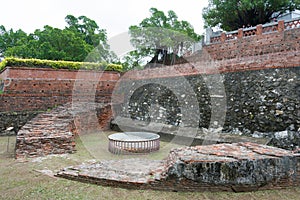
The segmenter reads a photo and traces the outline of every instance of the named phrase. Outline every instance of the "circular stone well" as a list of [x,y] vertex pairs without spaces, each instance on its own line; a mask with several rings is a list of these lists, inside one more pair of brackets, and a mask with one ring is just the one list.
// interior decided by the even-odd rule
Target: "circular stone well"
[[109,145],[108,149],[111,153],[118,154],[143,154],[158,151],[160,147],[160,143],[159,138],[161,137],[157,134],[152,133],[148,132],[121,132],[119,133],[115,133],[108,136],[109,141]]

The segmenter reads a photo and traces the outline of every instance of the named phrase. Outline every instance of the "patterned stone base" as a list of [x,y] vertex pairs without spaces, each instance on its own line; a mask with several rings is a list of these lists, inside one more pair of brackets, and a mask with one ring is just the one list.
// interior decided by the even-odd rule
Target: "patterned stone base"
[[56,176],[79,181],[109,186],[137,189],[151,189],[177,191],[232,191],[236,192],[283,188],[287,187],[300,185],[300,154],[285,150],[253,143],[236,143],[232,144],[221,144],[173,149],[165,160],[158,161],[135,159],[103,161],[87,164],[83,164],[79,166],[66,168],[57,173]]

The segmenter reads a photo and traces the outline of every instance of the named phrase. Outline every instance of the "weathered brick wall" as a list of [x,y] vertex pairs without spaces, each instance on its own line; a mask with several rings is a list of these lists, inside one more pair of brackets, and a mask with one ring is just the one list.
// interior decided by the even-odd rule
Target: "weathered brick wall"
[[95,130],[109,130],[110,128],[110,122],[112,119],[112,111],[111,106],[110,104],[106,104],[98,106],[96,105],[98,104],[93,104],[91,105],[93,106],[89,108],[87,107],[92,104],[85,104],[85,105],[80,104],[81,109],[80,107],[75,108],[75,112],[73,121],[72,122],[74,128],[74,132],[79,135],[82,134],[90,133],[91,132],[95,132]]
[[201,51],[193,55],[186,57],[186,59],[189,63],[172,66],[166,66],[159,68],[150,69],[138,71],[132,71],[126,74],[126,78],[135,79],[163,78],[181,76],[188,76],[200,74],[213,74],[253,70],[258,70],[272,68],[281,68],[298,67],[300,63],[300,59],[299,55],[300,49],[300,28],[296,28],[294,29],[286,30],[282,32],[275,32],[267,34],[243,38],[204,46]]
[[91,132],[106,130],[109,128],[109,123],[111,119],[111,108],[110,104],[94,103],[68,103],[64,105],[56,107],[50,111],[39,114],[33,119],[26,123],[20,130],[17,135],[16,142],[16,150],[15,154],[16,158],[36,157],[49,155],[50,154],[56,154],[73,153],[76,151],[75,136],[86,133]]
[[5,82],[4,93],[0,97],[0,109],[2,112],[7,111],[30,111],[43,110],[72,101],[89,101],[93,100],[97,102],[109,102],[113,88],[120,75],[114,72],[77,71],[44,69],[16,68],[10,67],[5,69],[3,79]]
[[100,103],[105,103],[110,102],[112,91],[116,83],[120,76],[120,74],[116,72],[82,71],[56,70],[44,68],[35,68],[7,67],[0,75],[2,82],[2,86],[3,94],[0,94],[0,122],[0,132],[4,132],[9,127],[14,127],[14,131],[17,132],[26,122],[34,117],[36,112],[44,111],[52,108],[56,106],[71,102],[73,103],[84,102],[91,103],[95,102]]
[[205,46],[205,50],[209,53],[210,57],[215,60],[220,60],[238,58],[256,56],[269,54],[274,53],[282,53],[295,51],[299,51],[300,46],[299,42],[300,38],[299,28],[294,28],[296,29],[291,29],[280,32],[274,32],[262,35],[259,35],[250,37],[246,37],[234,40],[227,41],[223,43],[218,43]]

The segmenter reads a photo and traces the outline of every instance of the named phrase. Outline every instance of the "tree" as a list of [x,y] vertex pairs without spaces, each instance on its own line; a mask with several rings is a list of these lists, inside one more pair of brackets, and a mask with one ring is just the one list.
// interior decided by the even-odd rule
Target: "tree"
[[2,24],[0,27],[0,57],[3,57],[7,49],[13,47],[13,46],[17,46],[27,41],[27,34],[23,31],[20,29],[16,31],[13,31],[13,29],[11,29],[7,31],[5,27]]
[[66,29],[63,30],[46,25],[43,30],[36,29],[34,33],[29,35],[27,42],[12,47],[7,49],[5,53],[6,56],[14,56],[26,58],[33,58],[55,60],[83,61],[93,47],[85,43],[85,41],[80,37],[71,31]]
[[63,29],[54,28],[50,26],[46,25],[42,30],[38,29],[28,35],[24,32],[20,30],[15,32],[12,30],[6,31],[4,26],[0,26],[0,54],[7,56],[12,56],[24,58],[33,58],[55,60],[82,61],[99,62],[105,61],[110,62],[114,60],[114,55],[109,51],[109,47],[107,44],[107,38],[105,29],[100,29],[96,22],[90,19],[85,16],[81,16],[77,18],[69,14],[65,19],[68,25]]
[[205,21],[206,26],[215,27],[219,27],[226,31],[231,31],[236,30],[244,26],[255,26],[259,24],[264,24],[270,22],[273,18],[275,19],[288,11],[293,11],[296,9],[300,9],[300,0],[209,0],[209,6],[203,9],[203,17]]
[[100,29],[96,22],[92,20],[85,16],[80,16],[77,18],[72,15],[68,15],[65,17],[65,21],[66,21],[68,25],[66,28],[82,36],[86,43],[94,46],[95,47],[99,45],[100,43],[103,44],[107,42],[106,30],[102,29]]
[[104,29],[100,29],[96,22],[92,20],[85,16],[80,16],[77,18],[72,15],[68,15],[64,18],[68,25],[66,28],[82,38],[86,43],[94,47],[89,53],[87,58],[86,56],[86,60],[90,62],[99,62],[103,61],[110,62],[115,62],[116,60],[116,55],[112,52],[109,50],[109,46],[107,43],[107,39],[106,30]]
[[128,71],[126,70],[135,69],[141,69],[143,68],[141,63],[143,63],[143,60],[148,56],[150,52],[149,52],[150,50],[148,48],[148,52],[145,48],[144,50],[134,50],[128,53],[122,59],[123,62],[118,63],[123,65],[123,70]]
[[202,37],[195,33],[193,28],[189,22],[185,21],[179,21],[177,16],[174,11],[168,11],[167,15],[155,8],[150,8],[151,15],[149,18],[145,18],[139,25],[132,26],[131,25],[129,29],[131,37],[131,41],[132,45],[137,49],[128,55],[134,60],[133,62],[136,66],[141,64],[140,61],[144,59],[141,58],[149,57],[153,59],[148,63],[158,63],[168,65],[175,64],[182,54],[191,47],[191,45],[200,40]]

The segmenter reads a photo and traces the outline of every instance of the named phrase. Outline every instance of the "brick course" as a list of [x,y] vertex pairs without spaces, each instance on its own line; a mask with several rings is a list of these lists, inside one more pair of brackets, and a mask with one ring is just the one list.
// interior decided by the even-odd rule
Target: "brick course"
[[31,157],[36,157],[45,156],[51,154],[56,154],[73,153],[76,151],[75,136],[81,134],[91,131],[107,130],[109,127],[109,123],[112,117],[110,104],[98,104],[92,103],[78,104],[74,103],[72,104],[68,103],[63,106],[60,106],[52,110],[38,115],[33,119],[24,125],[18,133],[16,140],[16,151],[15,155],[17,159]]
[[73,101],[103,102],[110,102],[111,94],[116,82],[119,78],[120,74],[115,72],[77,71],[59,70],[36,68],[7,67],[2,73],[2,79],[5,80],[6,84],[4,88],[4,94],[0,95],[0,109],[2,112],[17,111],[29,111],[44,110]]

